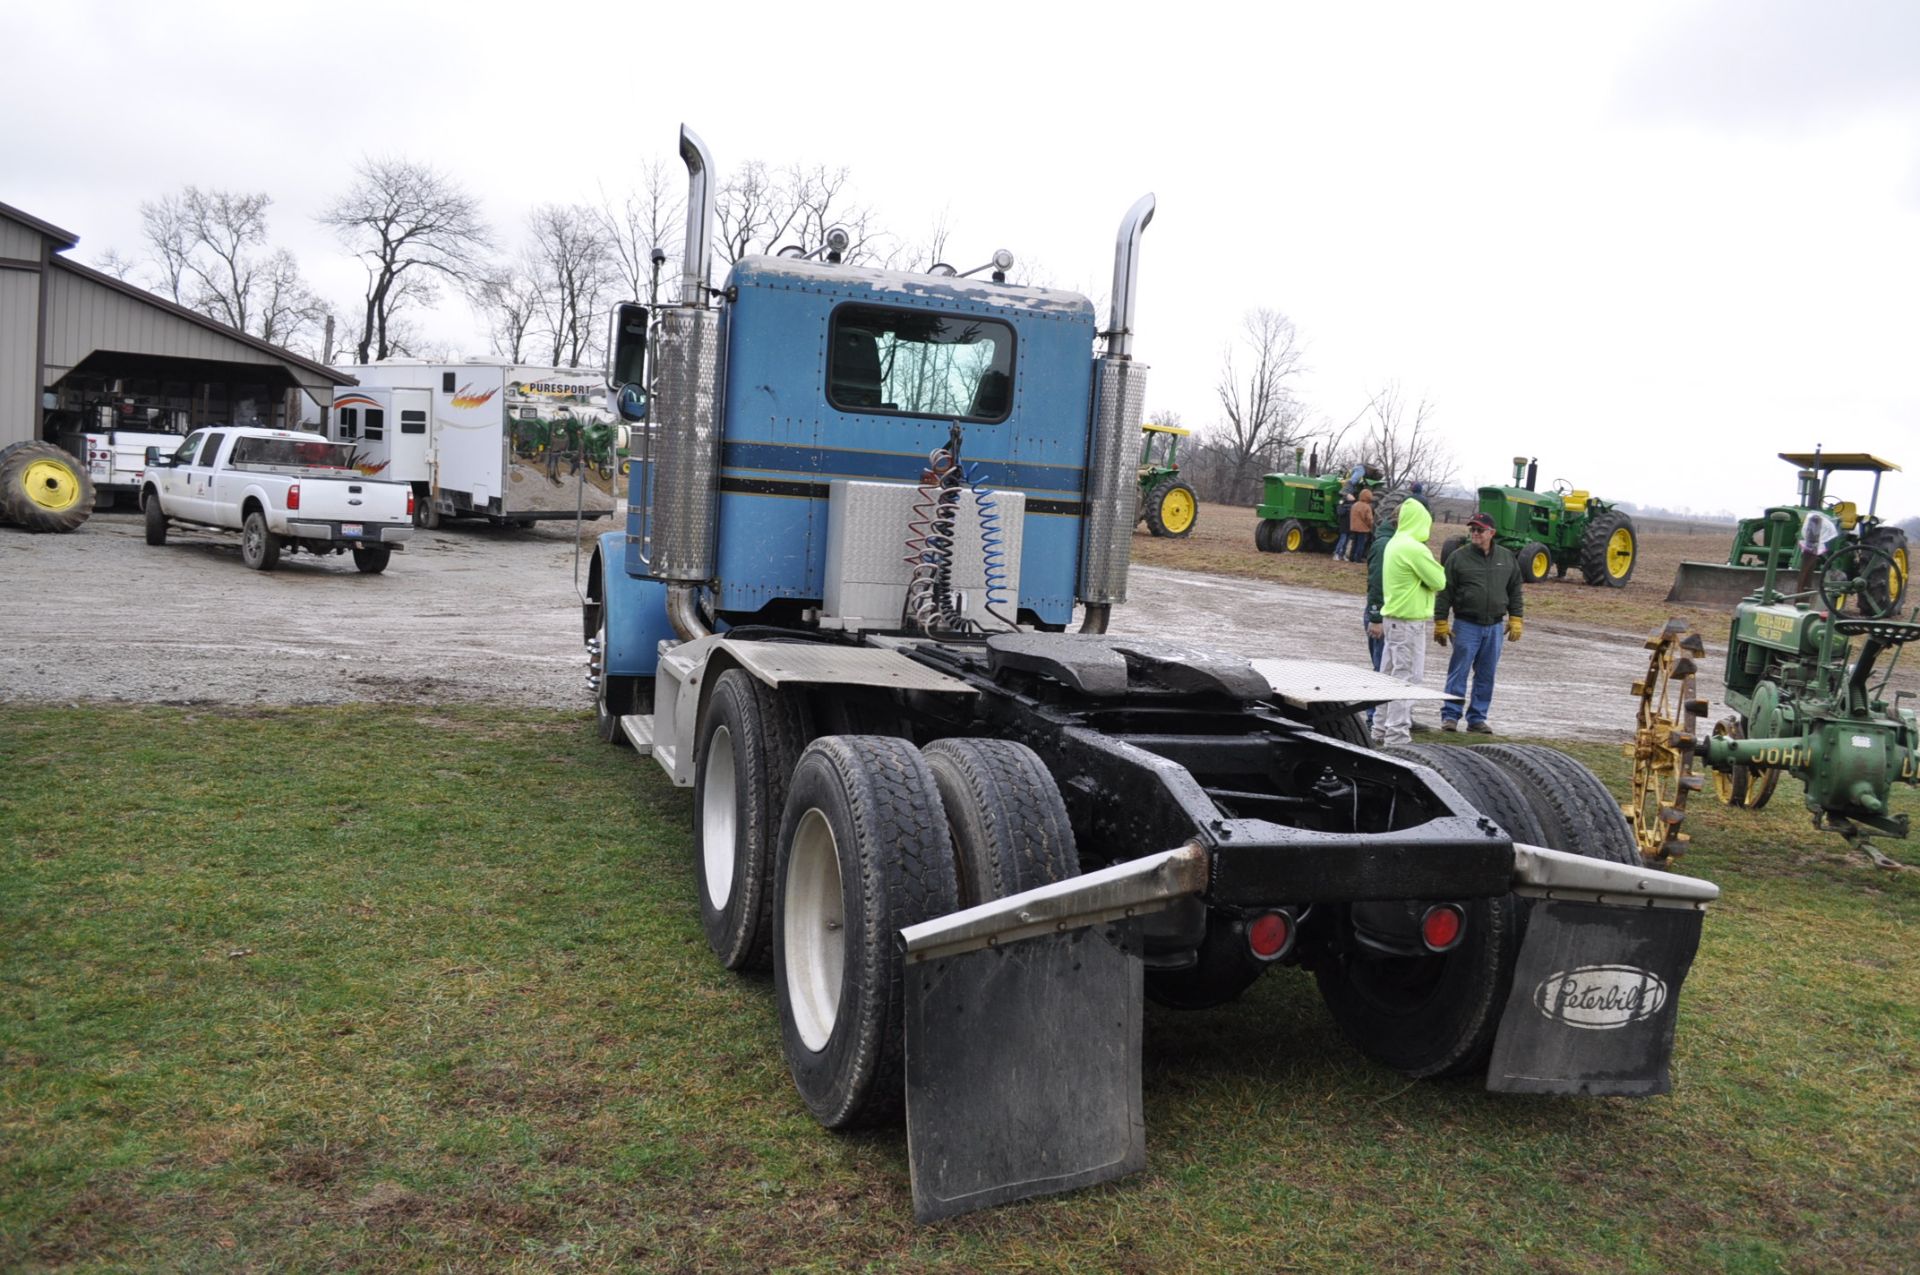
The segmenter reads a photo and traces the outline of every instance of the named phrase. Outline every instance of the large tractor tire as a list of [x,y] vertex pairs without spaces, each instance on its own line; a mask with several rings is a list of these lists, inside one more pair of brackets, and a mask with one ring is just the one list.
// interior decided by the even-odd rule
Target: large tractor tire
[[1866,549],[1879,551],[1866,555],[1866,586],[1856,604],[1861,614],[1871,616],[1889,616],[1902,605],[1909,577],[1909,549],[1906,533],[1899,528],[1882,525],[1871,530],[1862,537],[1861,542]]
[[1339,541],[1340,533],[1336,528],[1316,525],[1308,529],[1308,542],[1307,547],[1310,551],[1330,554]]
[[1193,489],[1186,483],[1177,479],[1167,479],[1158,484],[1149,491],[1144,503],[1146,523],[1151,534],[1158,537],[1184,538],[1190,535],[1197,521],[1198,501]]
[[807,746],[794,773],[780,829],[774,912],[774,980],[784,1052],[797,1089],[814,1117],[827,1128],[891,1124],[904,1110],[905,964],[896,945],[900,929],[957,910],[959,889],[953,846],[934,777],[924,756],[908,741],[881,737],[828,735]]
[[1630,581],[1637,561],[1637,531],[1631,517],[1620,510],[1611,510],[1595,516],[1581,539],[1580,567],[1585,584],[1622,588]]
[[96,494],[89,472],[72,454],[50,443],[30,440],[13,444],[0,452],[0,522],[10,523],[31,532],[69,532],[79,527],[93,512]]
[[702,926],[711,949],[725,969],[765,969],[771,962],[774,851],[791,778],[807,740],[809,726],[803,697],[768,686],[742,668],[722,671],[705,704],[695,755],[694,834]]
[[1016,741],[993,739],[945,739],[930,744],[923,753],[937,785],[957,858],[961,907],[975,906],[1077,876],[1080,869],[1068,812],[1052,777],[1034,750]]
[[[1315,976],[1324,1001],[1346,1038],[1366,1057],[1417,1079],[1462,1074],[1483,1069],[1494,1043],[1519,944],[1522,905],[1512,894],[1465,902],[1465,935],[1455,949],[1439,954],[1389,957],[1353,949],[1317,966]],[[1391,754],[1432,769],[1476,809],[1502,825],[1514,840],[1538,842],[1542,834],[1530,803],[1500,768],[1471,750],[1440,745],[1394,747]],[[1350,908],[1392,909],[1392,904],[1355,904]]]
[[1290,518],[1279,521],[1269,538],[1271,551],[1283,553],[1299,552],[1308,548],[1310,534],[1308,530],[1299,520]]
[[1517,556],[1522,579],[1524,584],[1535,584],[1545,579],[1552,568],[1551,552],[1543,542],[1529,541],[1522,547]]

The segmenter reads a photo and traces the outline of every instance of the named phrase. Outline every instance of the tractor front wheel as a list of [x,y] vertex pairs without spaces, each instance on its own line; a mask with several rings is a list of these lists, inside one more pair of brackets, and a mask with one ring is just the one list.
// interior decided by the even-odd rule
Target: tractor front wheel
[[1551,554],[1546,545],[1538,541],[1529,541],[1522,548],[1519,554],[1519,564],[1523,581],[1527,584],[1537,583],[1545,579],[1552,566]]
[[1280,524],[1276,519],[1263,519],[1256,524],[1254,535],[1255,546],[1258,551],[1264,553],[1276,552],[1275,534]]
[[1308,532],[1299,520],[1290,518],[1280,522],[1269,537],[1272,550],[1284,553],[1299,552],[1308,546]]
[[1622,588],[1630,581],[1637,561],[1637,532],[1631,518],[1622,511],[1611,510],[1593,517],[1581,541],[1580,566],[1586,584]]
[[1146,502],[1146,521],[1151,534],[1161,537],[1184,538],[1190,535],[1197,520],[1197,497],[1189,485],[1176,479],[1169,479],[1158,484],[1149,492]]

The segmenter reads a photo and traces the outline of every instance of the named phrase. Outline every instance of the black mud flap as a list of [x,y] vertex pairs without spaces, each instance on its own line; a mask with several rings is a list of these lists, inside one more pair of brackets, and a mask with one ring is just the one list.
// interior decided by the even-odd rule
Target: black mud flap
[[1642,1096],[1666,1093],[1670,1088],[1669,1068],[1680,989],[1699,945],[1704,914],[1700,909],[1616,905],[1560,900],[1533,900],[1525,939],[1489,1066],[1488,1088],[1497,1092]]
[[926,1222],[1018,1199],[1082,1188],[1133,1173],[1146,1165],[1140,1069],[1144,975],[1130,927],[1097,925],[910,965],[906,993],[906,1075],[908,1142],[916,1220]]

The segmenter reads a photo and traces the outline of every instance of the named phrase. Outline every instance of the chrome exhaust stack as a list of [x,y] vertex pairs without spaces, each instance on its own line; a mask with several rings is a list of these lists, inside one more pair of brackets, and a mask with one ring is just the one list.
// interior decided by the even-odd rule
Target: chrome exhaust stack
[[686,642],[709,634],[698,607],[698,592],[714,571],[721,433],[721,350],[718,311],[708,305],[715,196],[713,157],[703,141],[683,124],[679,151],[688,171],[687,228],[679,305],[660,311],[654,331],[654,463],[647,518],[651,575],[668,583],[668,616],[677,635]]
[[1134,455],[1139,445],[1147,367],[1132,361],[1131,344],[1141,239],[1157,208],[1153,194],[1139,198],[1123,218],[1118,232],[1106,353],[1096,360],[1081,546],[1081,565],[1076,597],[1086,608],[1082,632],[1104,632],[1113,605],[1125,603],[1132,531],[1137,516],[1138,494]]

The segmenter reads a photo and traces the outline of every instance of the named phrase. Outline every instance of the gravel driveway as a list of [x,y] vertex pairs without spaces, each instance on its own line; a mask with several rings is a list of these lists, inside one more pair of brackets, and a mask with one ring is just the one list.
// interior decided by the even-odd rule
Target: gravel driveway
[[[136,515],[99,513],[74,534],[38,536],[0,529],[0,697],[16,700],[268,704],[303,704],[357,701],[495,703],[588,709],[570,522],[518,530],[472,525],[418,533],[382,576],[361,576],[346,556],[289,555],[269,574],[243,568],[236,538],[174,530],[166,547],[147,546]],[[1358,597],[1268,583],[1135,566],[1128,605],[1116,610],[1112,631],[1200,641],[1246,655],[1365,662]],[[1503,734],[1620,741],[1631,734],[1634,712],[1629,686],[1646,668],[1640,635],[1600,633],[1539,623],[1503,656],[1492,721]],[[1430,646],[1427,683],[1437,687],[1443,679],[1445,651]],[[1710,655],[1699,691],[1718,700],[1717,660]]]

